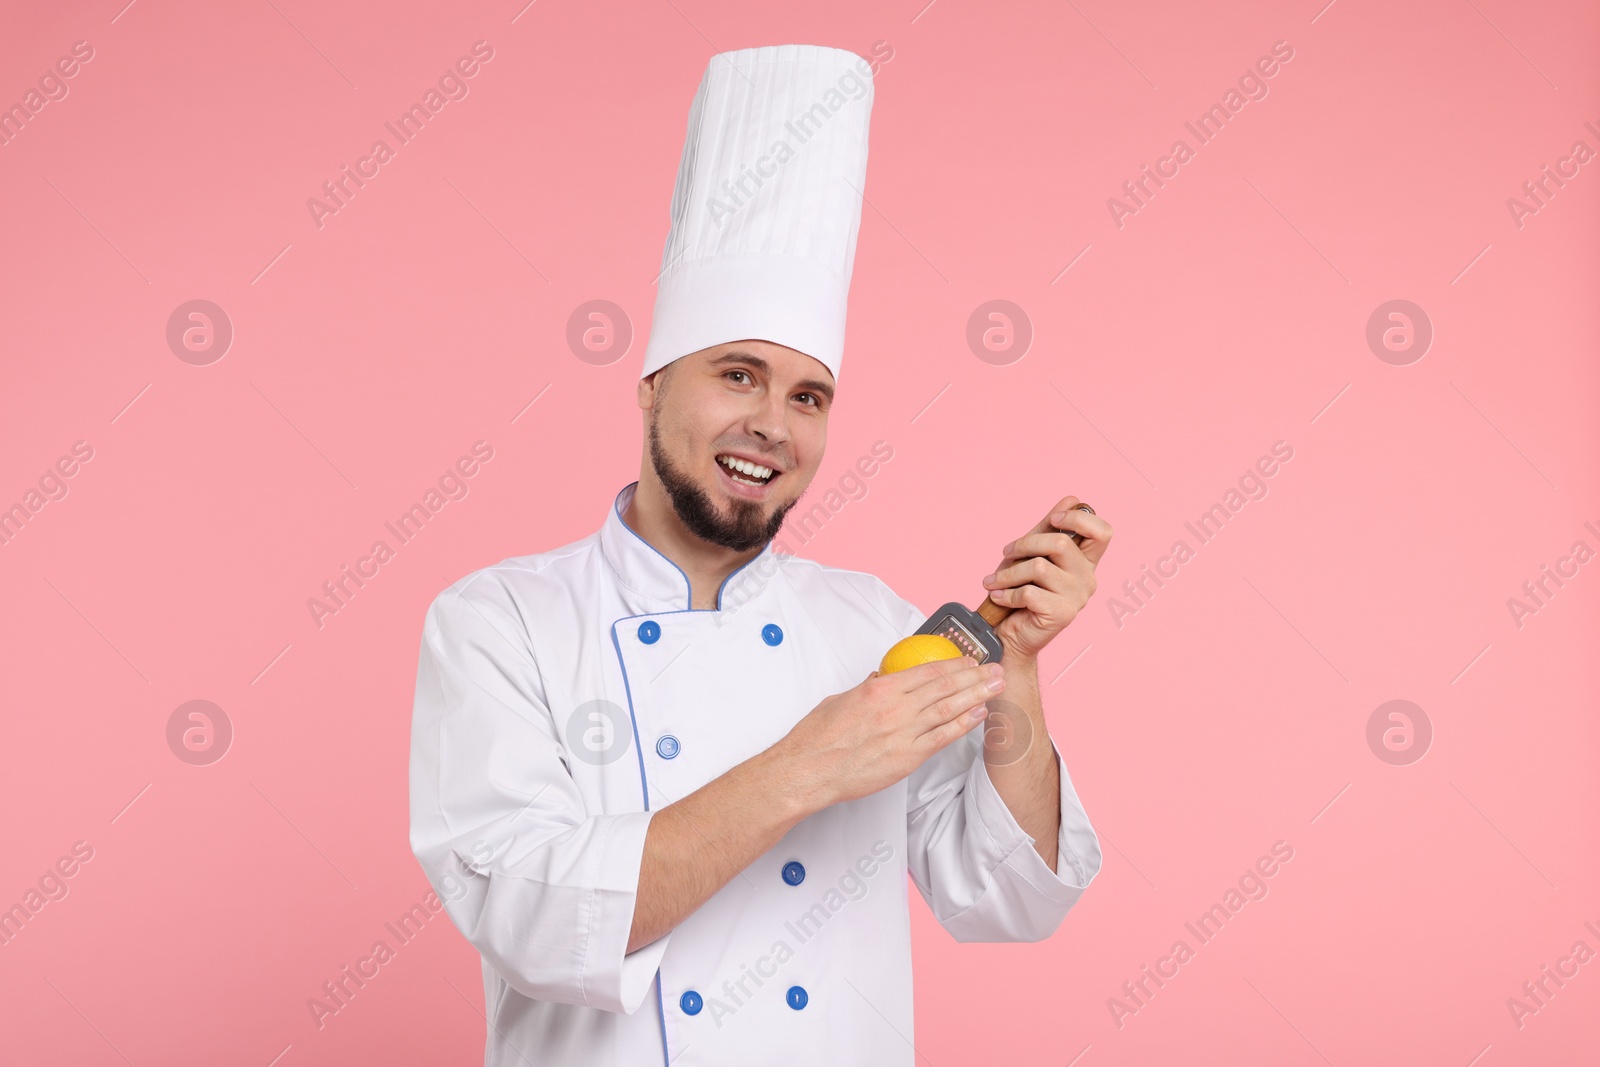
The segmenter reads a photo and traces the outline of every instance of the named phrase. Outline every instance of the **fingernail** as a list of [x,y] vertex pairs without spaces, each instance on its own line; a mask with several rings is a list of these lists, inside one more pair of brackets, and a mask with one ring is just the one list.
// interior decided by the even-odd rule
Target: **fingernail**
[[986,705],[980,704],[969,711],[969,717],[973,719],[981,719],[985,717],[988,710]]
[[1052,514],[1051,519],[1054,522],[1059,523],[1065,520],[1066,514],[1065,510]]
[[987,585],[996,580],[997,572],[987,576],[982,580],[982,584]]
[[1003,677],[995,677],[986,682],[986,688],[992,692],[998,692],[1005,687],[1005,681]]

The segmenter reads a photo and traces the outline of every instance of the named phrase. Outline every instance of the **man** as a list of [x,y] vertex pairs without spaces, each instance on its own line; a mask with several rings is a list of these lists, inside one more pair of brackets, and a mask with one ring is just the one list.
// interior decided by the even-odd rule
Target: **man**
[[[473,572],[440,595],[427,611],[419,666],[411,755],[412,847],[456,925],[483,954],[488,1066],[913,1064],[908,872],[940,923],[960,941],[1041,940],[1052,933],[1100,868],[1099,845],[1042,718],[1036,657],[1086,603],[1112,529],[1065,497],[1051,516],[1004,549],[989,597],[1012,612],[997,628],[1005,649],[1000,666],[948,659],[881,676],[873,669],[887,648],[922,625],[924,614],[874,577],[774,552],[773,538],[819,468],[841,363],[845,305],[858,227],[872,86],[866,61],[840,49],[785,44],[714,56],[693,102],[649,346],[637,392],[647,444],[638,479],[618,492],[599,531],[575,543]],[[984,725],[991,700],[1007,722]]]

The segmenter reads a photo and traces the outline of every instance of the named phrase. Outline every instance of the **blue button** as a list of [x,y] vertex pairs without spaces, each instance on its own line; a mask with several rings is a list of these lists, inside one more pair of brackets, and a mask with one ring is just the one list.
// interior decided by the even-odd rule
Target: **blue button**
[[805,870],[802,864],[797,861],[789,861],[782,869],[782,878],[788,885],[797,886],[804,880]]
[[702,1010],[703,1004],[702,997],[696,991],[690,990],[682,994],[680,998],[680,1006],[685,1013],[691,1016],[696,1015]]
[[770,646],[775,646],[781,643],[783,639],[783,632],[780,627],[775,624],[768,624],[763,627],[762,634],[763,640]]
[[803,987],[797,985],[789,988],[786,995],[787,1004],[794,1010],[800,1010],[806,1007],[809,998],[807,992]]
[[666,734],[659,738],[656,747],[657,754],[665,759],[671,759],[677,756],[681,749],[679,741],[674,735]]
[[639,625],[638,632],[639,639],[646,644],[653,644],[659,639],[661,631],[659,624],[654,621],[647,621]]

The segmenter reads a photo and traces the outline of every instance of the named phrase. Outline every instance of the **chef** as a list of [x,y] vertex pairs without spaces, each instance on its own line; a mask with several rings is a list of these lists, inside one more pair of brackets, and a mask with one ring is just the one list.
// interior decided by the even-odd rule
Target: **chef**
[[[1101,867],[1100,846],[1042,717],[1037,655],[1086,603],[1112,529],[1069,497],[1005,549],[985,588],[1012,613],[997,627],[1006,651],[999,666],[955,658],[879,675],[883,652],[922,625],[926,614],[875,577],[779,553],[772,540],[818,470],[839,375],[873,100],[872,67],[849,50],[787,44],[726,52],[712,58],[691,106],[652,327],[637,392],[646,444],[639,478],[614,495],[596,532],[572,544],[476,570],[440,594],[426,611],[416,687],[410,768],[411,846],[454,923],[482,955],[489,1067],[702,1067],[767,1064],[912,1066],[914,1049],[907,873],[940,924],[959,941],[1038,941],[1051,935]],[[885,530],[886,550],[904,534]]]

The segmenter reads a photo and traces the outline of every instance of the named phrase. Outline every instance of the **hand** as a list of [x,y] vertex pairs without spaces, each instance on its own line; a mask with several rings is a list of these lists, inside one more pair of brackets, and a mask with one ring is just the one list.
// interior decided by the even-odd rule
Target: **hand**
[[[1075,509],[1080,499],[1068,495],[1028,533],[1003,548],[1001,566],[983,582],[993,603],[1014,609],[995,629],[1005,650],[1005,658],[1032,659],[1076,617],[1096,589],[1095,568],[1107,547],[1114,531],[1103,517]],[[1068,533],[1079,533],[1083,543],[1076,545]]]
[[983,702],[1003,691],[1004,681],[999,664],[978,666],[972,657],[963,657],[926,663],[887,675],[874,672],[856,687],[827,698],[801,720],[778,745],[798,788],[814,796],[817,808],[871,794],[904,779],[927,759],[981,723],[988,712]]

